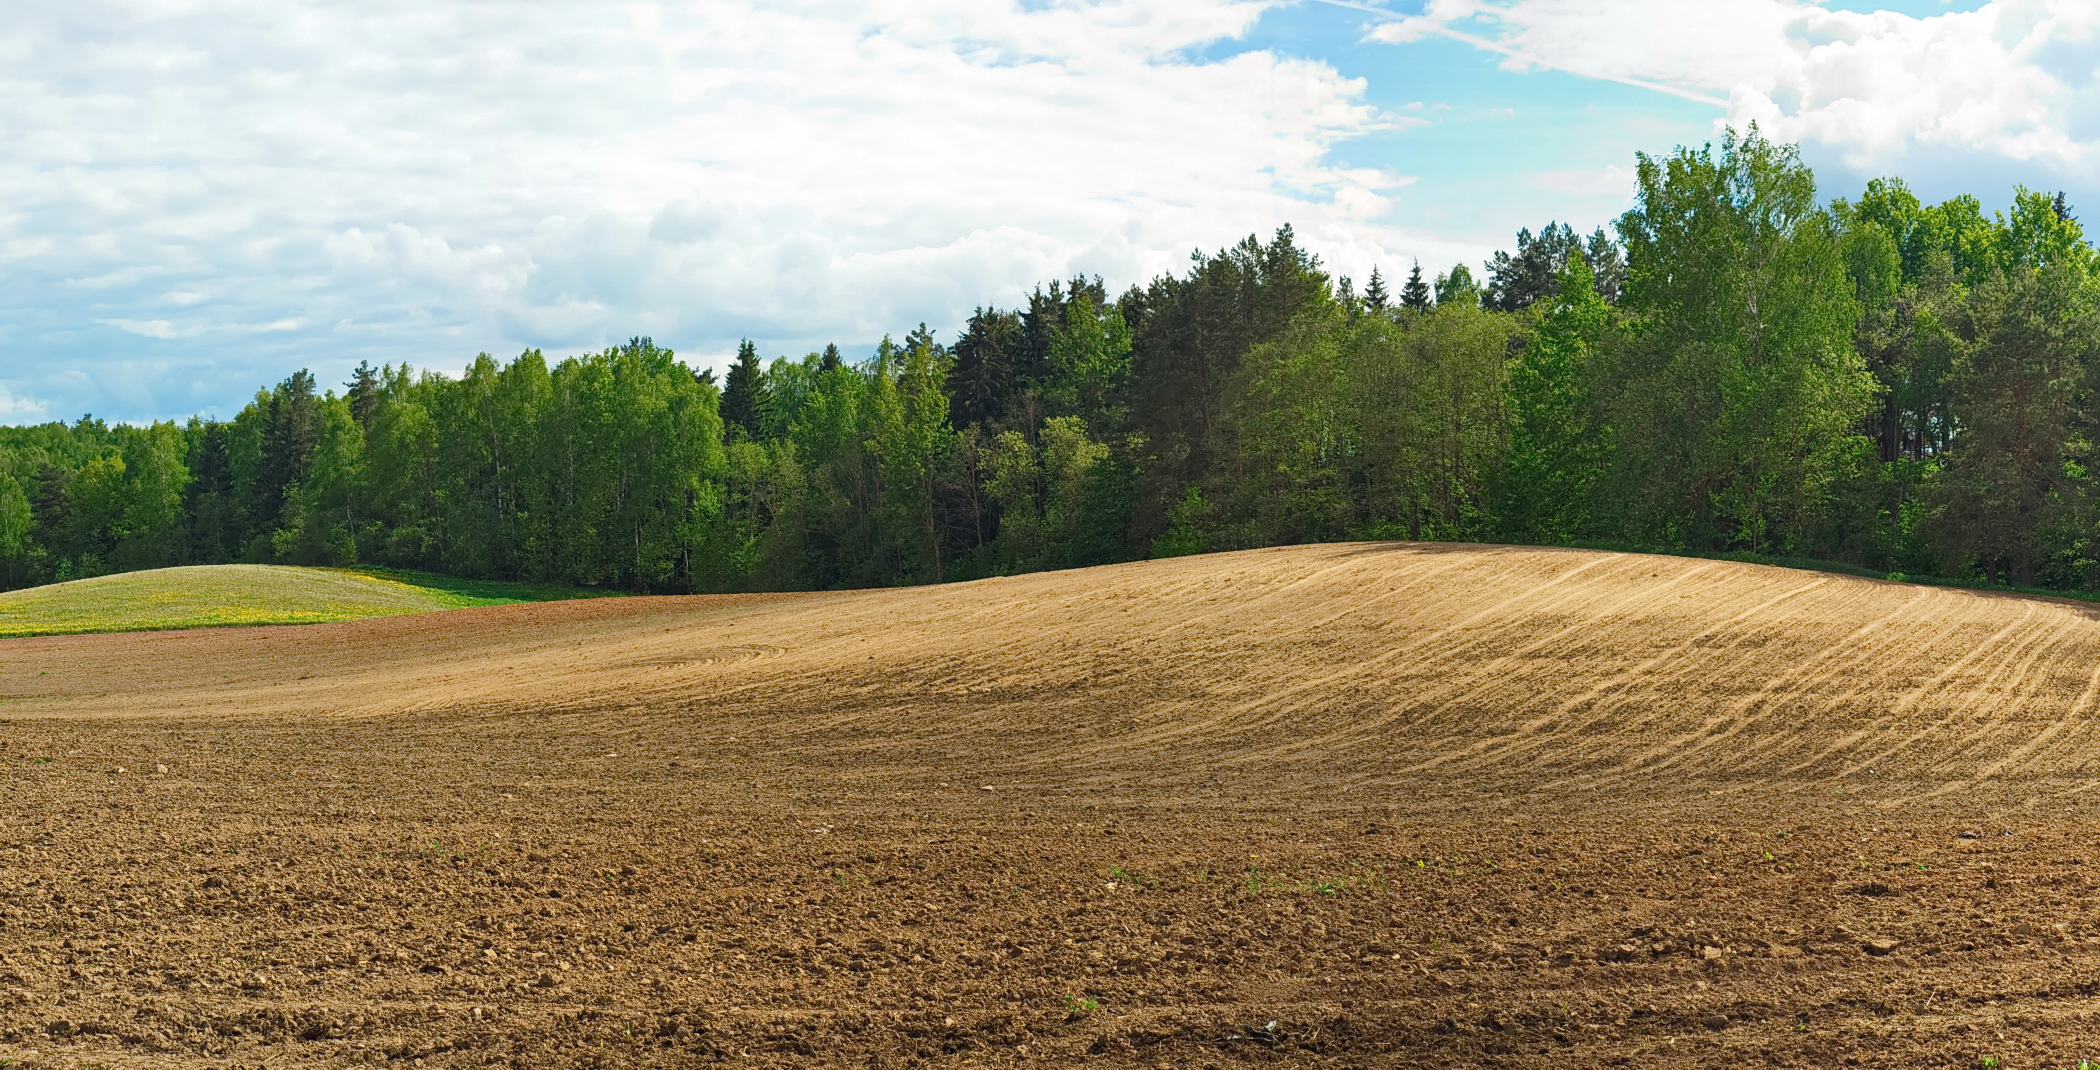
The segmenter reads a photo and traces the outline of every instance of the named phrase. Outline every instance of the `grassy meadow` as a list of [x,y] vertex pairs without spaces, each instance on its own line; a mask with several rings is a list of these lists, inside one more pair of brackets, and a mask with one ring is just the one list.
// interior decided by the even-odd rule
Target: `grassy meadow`
[[321,623],[479,606],[609,595],[617,592],[550,585],[467,579],[410,571],[233,564],[176,567],[116,574],[0,593],[0,637],[175,629],[214,626]]

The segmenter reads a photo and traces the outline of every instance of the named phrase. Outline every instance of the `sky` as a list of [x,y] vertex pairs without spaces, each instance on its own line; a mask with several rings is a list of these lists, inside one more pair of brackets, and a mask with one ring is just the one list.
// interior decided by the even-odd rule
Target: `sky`
[[572,355],[648,335],[696,365],[719,364],[747,337],[769,358],[837,345],[855,354],[923,322],[948,339],[977,306],[1015,306],[1039,282],[1098,273],[1114,291],[1187,266],[1189,256],[1288,224],[1330,270],[1357,277],[1473,265],[1551,220],[1592,231],[1632,206],[1634,157],[1708,142],[1731,124],[1799,144],[1826,198],[1854,196],[1869,177],[1900,175],[1929,202],[1969,192],[1998,209],[2018,182],[2100,207],[2100,7],[2089,0],[1892,0],[1888,4],[1778,0],[742,0],[617,4],[596,0],[18,0],[0,29],[0,422],[230,418],[259,389],[303,366],[337,384],[361,361],[456,372],[478,353]]

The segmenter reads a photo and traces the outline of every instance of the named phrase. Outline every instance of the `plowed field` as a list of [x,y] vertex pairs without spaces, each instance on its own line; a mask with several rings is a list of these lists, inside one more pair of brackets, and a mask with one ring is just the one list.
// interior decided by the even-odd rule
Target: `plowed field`
[[2094,904],[2100,629],[2094,607],[1719,562],[1561,550],[1382,544],[1288,548],[885,592],[553,602],[309,626],[0,641],[0,1058],[19,1066],[1408,1066],[1946,1066],[2067,1067],[2100,1054],[2100,909]]

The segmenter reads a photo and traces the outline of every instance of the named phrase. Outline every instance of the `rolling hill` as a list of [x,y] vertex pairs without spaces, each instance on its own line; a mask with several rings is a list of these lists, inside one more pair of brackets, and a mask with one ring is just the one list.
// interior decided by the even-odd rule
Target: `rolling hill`
[[[1330,800],[1352,792],[1623,795],[1634,806],[1680,787],[1689,797],[1898,807],[1964,795],[2039,806],[2080,796],[2099,773],[2100,625],[2093,606],[1725,562],[1556,549],[1363,544],[1251,551],[903,590],[792,595],[676,597],[498,607],[233,638],[198,632],[41,648],[39,666],[122,643],[139,672],[98,677],[71,705],[129,704],[140,687],[165,709],[374,714],[439,709],[496,719],[517,711],[586,719],[617,737],[648,730],[664,747],[761,736],[796,760],[918,780],[941,762],[965,756],[974,774],[1051,791],[1175,790],[1245,801],[1297,794],[1315,782]],[[357,577],[301,572],[301,600],[356,596],[355,613],[409,613],[432,605],[422,593]]]
[[1725,562],[1537,548],[1362,543],[1250,551],[902,590],[513,604],[305,626],[20,638],[0,642],[0,762],[12,779],[0,820],[0,953],[18,998],[0,1002],[0,1057],[170,1067],[295,1051],[314,1061],[422,1058],[549,1067],[739,1065],[1833,1066],[1862,1055],[1901,1065],[2075,1065],[2100,1026],[2088,981],[2100,967],[2088,789],[2100,780],[2100,623],[2092,606]]

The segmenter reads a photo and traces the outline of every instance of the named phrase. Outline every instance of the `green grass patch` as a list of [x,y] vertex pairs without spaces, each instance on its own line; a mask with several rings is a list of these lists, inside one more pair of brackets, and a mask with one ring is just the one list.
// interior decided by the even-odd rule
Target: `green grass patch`
[[401,570],[312,568],[265,565],[210,565],[130,572],[0,593],[0,637],[178,629],[190,627],[322,623],[480,606],[613,595],[617,592],[550,585],[467,579]]

